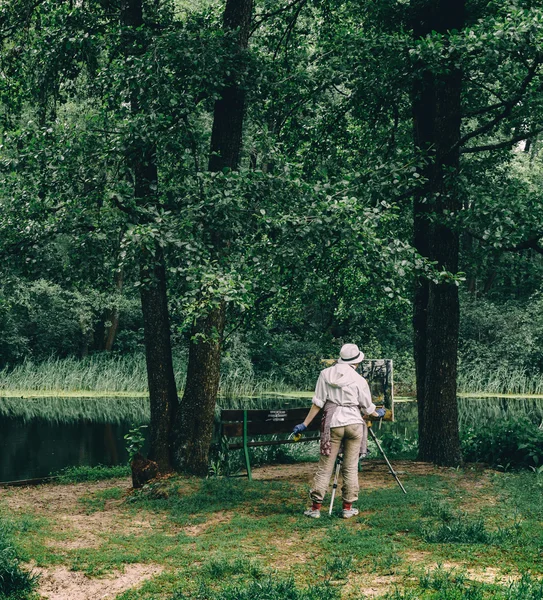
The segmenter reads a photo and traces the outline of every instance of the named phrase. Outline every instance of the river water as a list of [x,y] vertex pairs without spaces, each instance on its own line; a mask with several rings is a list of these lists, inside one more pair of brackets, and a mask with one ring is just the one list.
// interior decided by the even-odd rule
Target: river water
[[67,466],[96,465],[115,465],[128,461],[123,438],[130,428],[131,423],[98,423],[86,420],[65,423],[51,422],[44,419],[32,419],[27,421],[16,417],[0,417],[0,482],[38,478],[45,477]]
[[144,398],[63,398],[47,397],[41,398],[1,397],[0,402],[0,482],[14,481],[46,477],[68,466],[79,466],[114,465],[126,463],[128,458],[123,437],[133,426],[146,423],[149,417],[148,400]]
[[[128,461],[123,437],[132,426],[148,423],[148,400],[141,398],[0,398],[0,482],[20,480],[45,477],[68,466],[116,465]],[[526,415],[539,424],[543,419],[543,399],[527,398],[459,398],[460,427],[464,427],[475,422],[489,422],[514,416]],[[410,439],[415,439],[417,430],[417,407],[415,402],[397,402],[395,406],[395,423],[382,423],[384,429],[392,430]],[[310,399],[276,397],[257,400],[258,407],[247,401],[246,408],[280,408],[309,405]]]

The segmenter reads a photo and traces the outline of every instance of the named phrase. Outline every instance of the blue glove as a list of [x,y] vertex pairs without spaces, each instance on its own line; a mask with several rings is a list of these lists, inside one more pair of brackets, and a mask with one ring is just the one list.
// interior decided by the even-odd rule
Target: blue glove
[[307,428],[308,427],[304,424],[303,423],[296,425],[293,429],[293,433],[296,434],[298,434],[306,430]]
[[384,408],[379,408],[375,411],[379,418],[380,418],[384,417],[386,413],[386,409]]

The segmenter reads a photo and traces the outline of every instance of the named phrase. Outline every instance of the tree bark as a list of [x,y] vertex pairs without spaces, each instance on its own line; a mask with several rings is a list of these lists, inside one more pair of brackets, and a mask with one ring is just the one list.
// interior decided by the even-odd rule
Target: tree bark
[[[414,245],[420,254],[435,262],[439,271],[458,272],[459,235],[446,221],[447,211],[456,212],[461,209],[457,186],[457,178],[459,167],[459,149],[451,150],[460,139],[462,74],[452,63],[436,72],[423,69],[413,88],[414,145],[424,162],[421,172],[426,183],[416,193],[414,199]],[[413,323],[419,421],[419,459],[446,465],[456,465],[461,462],[456,387],[459,311],[458,288],[454,283],[436,282],[420,278],[415,291]],[[451,29],[461,29],[464,23],[464,0],[413,0],[414,18],[413,29],[415,38],[421,38],[433,31],[444,34]]]
[[224,302],[213,308],[207,316],[199,320],[193,329],[189,350],[187,378],[183,397],[178,414],[176,425],[177,435],[175,445],[176,467],[185,472],[202,475],[207,474],[209,448],[212,441],[214,424],[214,414],[219,385],[220,375],[221,343],[224,330],[225,314]]
[[140,269],[142,282],[140,290],[144,327],[144,337],[150,404],[149,449],[149,458],[157,463],[161,472],[172,470],[172,454],[170,442],[170,434],[173,420],[178,401],[172,358],[166,284],[166,273],[163,254],[157,249],[154,258],[154,265],[148,266],[142,265]]
[[[220,301],[218,305],[211,308],[207,314],[196,322],[192,332],[190,343],[186,386],[176,419],[174,439],[176,468],[182,471],[200,475],[207,475],[209,448],[212,441],[215,406],[219,387],[221,348],[225,322],[226,302]],[[215,103],[214,110],[210,155],[208,167],[211,172],[218,172],[226,169],[235,170],[239,167],[245,111],[246,92],[233,73],[226,81],[220,97]],[[243,54],[248,45],[253,4],[252,0],[226,0],[223,24],[225,33],[237,32],[237,49],[239,64],[243,63]],[[221,232],[211,231],[215,255],[220,259],[222,248]]]
[[[107,353],[112,351],[114,342],[118,331],[120,315],[118,307],[115,306],[108,310],[104,319],[111,324],[108,327],[104,337],[104,349]],[[121,294],[123,283],[123,272],[121,268],[115,274],[115,287],[118,294]]]
[[[172,469],[170,437],[172,422],[178,401],[172,358],[164,255],[157,245],[153,255],[147,257],[142,249],[140,268],[141,283],[140,293],[144,325],[144,337],[150,404],[149,458],[157,463],[161,473]],[[128,161],[132,171],[134,180],[134,193],[137,205],[157,204],[156,192],[158,183],[158,173],[156,161],[156,149],[152,143],[141,138],[132,142],[128,150]],[[125,29],[124,50],[127,55],[140,53],[144,47],[139,35],[139,30],[143,25],[143,9],[142,0],[121,0],[121,24]],[[138,89],[130,89],[131,112],[134,116],[142,112],[138,95]],[[139,83],[135,82],[135,86],[139,89]]]

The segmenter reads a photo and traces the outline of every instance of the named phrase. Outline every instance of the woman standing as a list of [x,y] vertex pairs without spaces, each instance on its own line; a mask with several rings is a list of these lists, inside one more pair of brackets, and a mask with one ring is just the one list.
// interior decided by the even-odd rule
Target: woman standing
[[367,427],[361,414],[383,417],[386,409],[376,409],[372,401],[368,382],[355,370],[365,357],[356,344],[344,344],[340,351],[340,357],[335,365],[321,371],[312,401],[312,405],[304,422],[294,427],[294,434],[303,432],[322,408],[324,412],[321,427],[321,436],[320,459],[310,494],[312,506],[303,513],[308,517],[319,518],[321,506],[329,484],[338,453],[343,452],[342,472],[343,480],[342,491],[343,505],[342,518],[350,518],[358,514],[359,510],[351,505],[358,499],[359,486],[358,479],[358,461],[362,442],[367,438]]

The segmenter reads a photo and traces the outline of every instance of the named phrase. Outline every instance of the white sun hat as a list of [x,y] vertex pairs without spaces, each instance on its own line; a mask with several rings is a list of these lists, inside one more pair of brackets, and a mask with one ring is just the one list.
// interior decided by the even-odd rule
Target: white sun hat
[[364,353],[360,351],[356,344],[344,344],[341,348],[340,353],[340,357],[337,362],[340,364],[357,364],[363,361],[364,357]]

